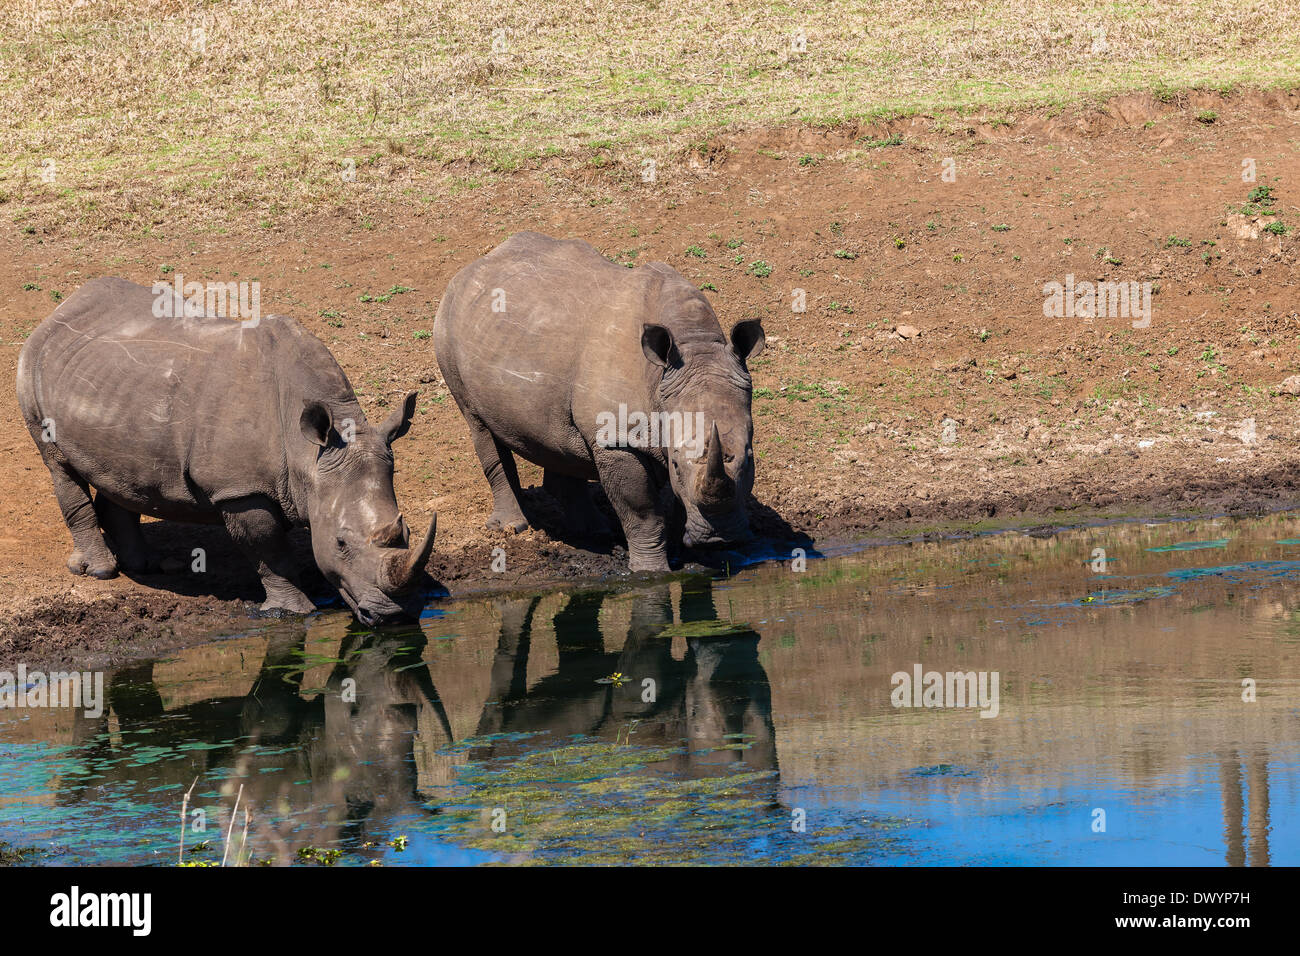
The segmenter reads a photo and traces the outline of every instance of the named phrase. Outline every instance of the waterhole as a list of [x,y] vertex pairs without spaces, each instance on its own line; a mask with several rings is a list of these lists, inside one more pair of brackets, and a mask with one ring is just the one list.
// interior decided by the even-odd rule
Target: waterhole
[[771,562],[724,577],[684,576],[653,584],[621,583],[446,603],[415,626],[367,631],[342,612],[277,623],[105,674],[102,714],[63,706],[0,709],[0,841],[31,863],[390,865],[544,863],[1262,865],[1299,863],[1300,519],[1283,514],[1257,519],[1141,524],[881,546],[800,562]]

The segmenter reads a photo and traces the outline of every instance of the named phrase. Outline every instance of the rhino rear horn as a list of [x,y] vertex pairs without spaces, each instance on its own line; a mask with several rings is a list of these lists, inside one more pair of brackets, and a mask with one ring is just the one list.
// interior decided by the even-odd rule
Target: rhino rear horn
[[704,471],[700,475],[697,486],[697,493],[701,504],[721,505],[731,501],[735,494],[735,482],[726,472],[723,457],[722,445],[715,422],[710,433]]
[[400,512],[393,521],[373,532],[370,536],[370,542],[378,547],[393,548],[405,548],[409,546],[409,531]]
[[384,565],[381,583],[383,591],[392,594],[399,594],[413,589],[432,552],[436,535],[437,517],[436,512],[431,519],[427,533],[419,547],[395,552],[388,556]]

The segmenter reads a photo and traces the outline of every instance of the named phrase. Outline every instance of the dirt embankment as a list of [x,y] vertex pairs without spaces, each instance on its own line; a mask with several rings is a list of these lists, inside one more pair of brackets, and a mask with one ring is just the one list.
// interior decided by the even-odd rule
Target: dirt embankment
[[[539,488],[528,499],[542,529],[511,537],[482,530],[490,500],[464,426],[439,377],[428,337],[441,290],[457,269],[520,228],[586,239],[619,262],[667,261],[707,290],[725,325],[760,315],[768,332],[769,349],[754,363],[758,525],[776,554],[792,542],[1083,521],[1100,515],[1165,515],[1286,508],[1299,498],[1300,289],[1295,226],[1300,226],[1300,94],[1197,94],[1171,103],[1133,95],[1094,111],[1021,116],[1009,126],[920,117],[873,128],[750,130],[716,138],[658,186],[613,168],[565,166],[559,159],[426,207],[352,207],[269,233],[231,220],[224,235],[168,235],[142,241],[8,235],[0,272],[0,357],[12,376],[21,342],[57,300],[93,276],[115,273],[145,283],[177,274],[206,281],[257,278],[265,310],[293,314],[332,348],[373,419],[412,385],[422,390],[415,426],[398,447],[398,496],[415,528],[439,511],[439,545],[430,570],[452,593],[620,573],[623,555],[575,548],[553,536],[555,509]],[[62,565],[70,545],[41,462],[21,423],[11,385],[0,393],[0,585],[0,658],[130,652],[248,626],[243,602],[261,598],[256,576],[217,532],[150,524],[147,532],[162,553],[182,558],[201,536],[211,553],[208,575],[102,582],[72,579]],[[1045,285],[1130,281],[1149,284],[1151,313],[1098,318],[1044,315]],[[491,550],[506,548],[506,574],[491,571]],[[527,465],[523,483],[541,485],[539,472]]]

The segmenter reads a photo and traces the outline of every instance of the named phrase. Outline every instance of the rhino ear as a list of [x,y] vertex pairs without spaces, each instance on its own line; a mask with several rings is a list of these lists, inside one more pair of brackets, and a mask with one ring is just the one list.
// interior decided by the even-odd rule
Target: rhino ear
[[390,413],[381,425],[379,431],[386,444],[390,445],[408,432],[416,407],[418,392],[412,390],[405,397],[401,405]]
[[643,353],[650,362],[661,367],[666,367],[676,359],[676,347],[671,332],[664,326],[652,323],[644,323],[642,332],[641,343]]
[[309,441],[319,446],[324,447],[328,445],[330,433],[332,428],[332,414],[327,406],[321,403],[308,401],[305,406],[300,418],[300,429],[303,436]]
[[758,319],[752,319],[737,323],[732,329],[730,334],[731,344],[734,351],[743,362],[747,362],[760,354],[765,345],[765,334]]

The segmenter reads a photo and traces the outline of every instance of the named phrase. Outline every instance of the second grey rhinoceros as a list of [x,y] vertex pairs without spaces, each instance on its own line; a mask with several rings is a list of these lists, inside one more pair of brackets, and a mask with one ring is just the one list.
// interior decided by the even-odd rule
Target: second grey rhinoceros
[[[367,625],[417,613],[416,584],[432,549],[436,514],[421,547],[414,549],[394,496],[392,442],[409,430],[417,394],[412,391],[378,428],[370,426],[345,375],[325,345],[291,318],[271,315],[246,323],[200,313],[169,289],[153,289],[112,277],[87,282],[31,333],[18,358],[17,393],[23,417],[52,476],[56,497],[75,544],[67,565],[72,572],[102,578],[155,567],[139,525],[141,515],[192,523],[221,524],[256,564],[267,594],[262,609],[306,613],[315,605],[295,584],[288,532],[294,525],[309,525],[315,562],[362,622]],[[159,310],[160,295],[176,298]]]
[[668,569],[666,530],[674,497],[684,509],[684,544],[694,547],[732,544],[749,537],[747,506],[754,478],[749,361],[762,350],[765,336],[758,320],[740,321],[726,337],[706,297],[672,267],[656,262],[631,270],[609,261],[588,244],[523,231],[456,273],[439,305],[433,335],[437,358],[447,385],[469,425],[473,442],[495,500],[487,527],[520,531],[528,526],[520,507],[515,454],[544,468],[543,488],[557,496],[582,532],[600,525],[588,496],[588,479],[599,480],[624,529],[632,571],[659,571]]

